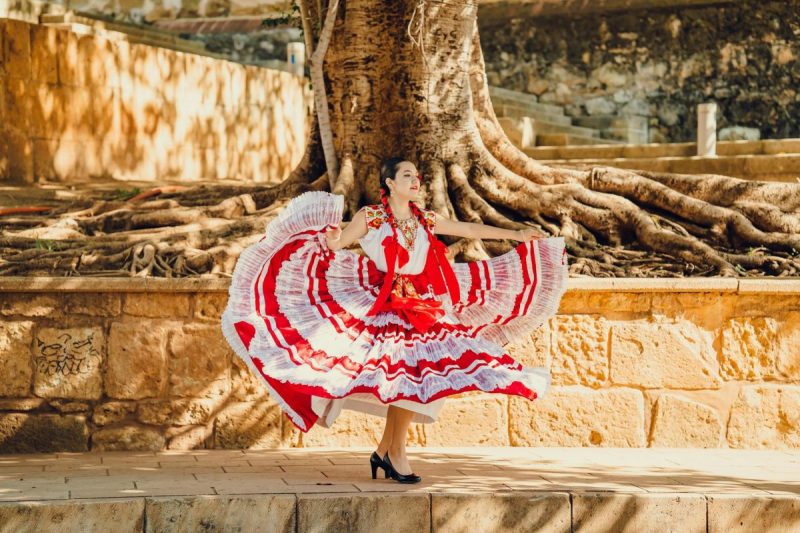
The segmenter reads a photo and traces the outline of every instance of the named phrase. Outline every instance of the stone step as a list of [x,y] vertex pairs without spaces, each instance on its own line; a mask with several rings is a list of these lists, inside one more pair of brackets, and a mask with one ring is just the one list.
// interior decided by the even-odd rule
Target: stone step
[[559,133],[544,133],[536,136],[537,148],[522,148],[525,152],[533,157],[537,157],[538,151],[542,149],[541,147],[559,147],[581,145],[594,145],[598,144],[605,145],[616,142],[615,141],[594,136],[588,136]]
[[800,478],[800,452],[791,450],[572,448],[430,448],[409,450],[410,462],[424,480],[418,485],[403,485],[381,478],[372,481],[367,461],[372,449],[350,447],[259,450],[216,450],[113,452],[3,456],[4,480],[0,480],[0,523],[3,531],[261,531],[268,525],[269,531],[388,531],[402,533],[461,531],[653,531],[656,523],[675,531],[797,531],[800,526],[800,499],[796,480]]
[[495,114],[499,117],[519,118],[528,117],[538,120],[556,124],[568,125],[572,125],[572,119],[566,115],[549,113],[529,109],[525,107],[499,102],[493,103]]
[[788,182],[800,182],[800,154],[754,155],[746,155],[711,157],[672,157],[650,158],[574,159],[544,159],[540,157],[545,152],[538,149],[524,150],[528,154],[547,165],[575,167],[609,166],[613,167],[648,171],[687,174],[716,174],[754,180]]
[[648,126],[648,121],[647,117],[633,116],[600,115],[586,117],[576,117],[573,121],[576,125],[596,129],[631,128],[641,130],[646,130]]
[[550,104],[546,104],[538,102],[536,96],[529,94],[493,86],[489,86],[489,90],[492,103],[507,104],[542,113],[554,115],[564,115],[563,108],[559,106]]
[[[649,158],[670,157],[691,157],[697,155],[696,143],[677,143],[633,145],[610,144],[606,146],[579,147],[563,146],[557,148],[543,147],[532,149],[528,154],[537,159],[562,159],[566,160],[581,159]],[[717,154],[721,156],[752,155],[800,154],[800,139],[779,139],[777,140],[745,141],[722,141],[717,143]]]
[[569,125],[557,124],[544,121],[534,120],[534,128],[537,134],[537,136],[541,134],[558,134],[558,133],[576,137],[595,138],[600,139],[600,132],[597,130]]

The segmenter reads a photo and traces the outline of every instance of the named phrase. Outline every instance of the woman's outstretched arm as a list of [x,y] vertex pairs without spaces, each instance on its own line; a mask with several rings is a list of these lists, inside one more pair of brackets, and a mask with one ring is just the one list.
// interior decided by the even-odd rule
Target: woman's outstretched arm
[[437,213],[436,218],[434,233],[439,234],[475,239],[511,239],[521,241],[529,241],[542,236],[534,230],[530,228],[518,230],[513,230],[475,223],[454,221],[442,216]]
[[331,229],[326,232],[326,242],[329,249],[333,251],[346,248],[356,240],[364,236],[368,230],[366,223],[366,218],[365,209],[361,208],[353,217],[343,230],[340,225]]

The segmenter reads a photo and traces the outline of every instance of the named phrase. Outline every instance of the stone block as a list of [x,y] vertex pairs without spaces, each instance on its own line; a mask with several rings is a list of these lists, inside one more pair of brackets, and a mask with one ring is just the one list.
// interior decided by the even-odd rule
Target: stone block
[[530,367],[543,367],[549,369],[551,366],[551,351],[553,332],[550,323],[545,323],[535,330],[524,340],[506,346],[505,348],[509,354],[516,360],[525,366]]
[[4,101],[4,112],[6,120],[6,127],[11,126],[6,130],[9,132],[15,131],[20,134],[28,135],[31,124],[31,117],[33,113],[33,104],[35,93],[32,88],[34,84],[28,80],[19,78],[6,77],[5,82]]
[[91,439],[93,451],[155,451],[164,449],[166,441],[162,433],[154,429],[133,425],[101,429],[94,432]]
[[669,323],[654,321],[634,321],[615,324],[611,330],[611,380],[613,384],[650,388],[717,389],[720,383],[718,365],[710,334],[688,321]]
[[128,315],[156,318],[157,317],[168,317],[175,318],[188,317],[191,311],[190,306],[190,296],[186,294],[158,293],[130,293],[125,296],[125,301],[123,307],[123,314]]
[[608,344],[608,335],[609,329],[607,321],[599,315],[578,315],[564,316],[558,315],[555,320],[555,341],[551,369],[554,384],[583,384],[597,387],[607,382],[609,377]]
[[137,408],[137,404],[132,402],[106,402],[95,407],[92,418],[94,424],[101,426],[112,424],[123,420],[131,414],[135,412]]
[[226,306],[228,299],[228,295],[224,293],[198,293],[195,297],[195,305],[194,316],[199,319],[208,320],[219,321]]
[[551,532],[571,532],[571,514],[569,493],[554,493],[516,492],[510,493],[480,494],[458,494],[436,493],[431,494],[432,533],[468,532],[474,531],[489,532],[518,532],[522,531]]
[[531,401],[516,397],[510,397],[509,419],[510,445],[515,446],[569,446],[640,447],[646,445],[644,430],[644,403],[642,393],[638,390],[619,388],[596,390],[574,386],[570,387],[554,387],[549,394],[540,400]]
[[724,378],[731,380],[743,380],[758,381],[775,377],[777,373],[777,349],[778,345],[777,336],[778,325],[776,319],[772,317],[741,317],[729,320],[721,330],[719,342],[720,346],[720,371]]
[[5,502],[0,505],[0,523],[3,531],[16,532],[38,531],[42,532],[59,531],[87,532],[92,531],[142,531],[144,527],[144,518],[145,502],[143,498],[123,499],[114,499],[55,501]]
[[648,293],[632,293],[580,291],[578,292],[567,292],[564,296],[559,307],[559,313],[564,315],[573,314],[601,314],[608,317],[616,314],[625,315],[650,312],[652,294]]
[[89,435],[85,416],[63,415],[40,415],[16,413],[0,415],[0,453],[68,452],[77,452],[86,451]]
[[31,68],[31,78],[42,83],[56,84],[58,80],[57,62],[58,50],[57,36],[58,30],[52,27],[46,26],[31,26],[30,38]]
[[444,405],[435,424],[424,425],[426,446],[509,446],[508,417],[508,399],[504,397],[498,398],[493,396],[485,395],[481,397],[447,400]]
[[189,426],[171,427],[166,429],[165,434],[168,441],[167,448],[171,450],[183,450],[206,449],[212,444],[213,436],[213,425],[209,425],[200,426]]
[[638,494],[577,492],[572,494],[573,514],[573,527],[575,532],[602,531],[613,531],[617,533],[637,533],[643,531],[665,530],[689,533],[706,533],[706,507],[705,496],[701,494]]
[[105,341],[102,329],[98,327],[84,327],[80,328],[42,328],[37,332],[34,348],[34,391],[37,396],[45,398],[100,399],[102,391],[102,368],[105,357]]
[[77,413],[88,414],[91,405],[87,402],[63,400],[53,400],[47,403],[58,412],[67,414],[70,413]]
[[215,448],[232,449],[268,449],[280,447],[283,443],[282,426],[282,420],[283,414],[279,406],[273,401],[234,403],[227,406],[217,415],[215,433]]
[[[31,139],[25,134],[12,130],[8,130],[4,131],[0,128],[0,178],[11,181],[27,183],[32,183],[34,179],[33,168],[33,147]],[[11,123],[9,119],[7,123]]]
[[60,308],[60,304],[57,298],[51,295],[7,293],[3,295],[3,300],[0,304],[0,315],[7,316],[41,317],[56,318],[61,317]]
[[712,330],[720,328],[735,312],[735,307],[739,297],[735,295],[718,292],[666,292],[652,295],[652,312],[657,318],[663,315],[671,319],[679,319],[691,321],[702,328]]
[[378,531],[390,531],[394,533],[417,533],[431,530],[430,502],[428,494],[392,493],[388,494],[372,493],[373,494],[321,495],[307,494],[299,495],[297,501],[297,519],[298,530],[309,533],[339,531],[346,531],[350,533],[370,533]]
[[24,80],[30,79],[31,75],[31,46],[30,35],[31,25],[21,21],[9,19],[5,23],[5,73],[10,78],[18,78]]
[[238,401],[255,401],[262,400],[268,397],[268,393],[262,378],[254,374],[243,360],[239,356],[232,356],[231,375],[232,386],[231,390],[230,399]]
[[675,447],[714,448],[721,447],[721,440],[723,432],[722,422],[718,412],[707,405],[671,394],[666,393],[660,395],[657,401],[651,434],[650,447]]
[[187,531],[256,531],[268,533],[293,533],[295,529],[295,496],[287,494],[271,494],[247,496],[204,496],[161,498],[146,498],[146,532],[161,533],[175,533]]
[[777,349],[777,363],[778,371],[783,379],[794,382],[800,382],[800,312],[792,312],[784,315],[779,322],[776,336],[778,344]]
[[79,74],[80,68],[80,63],[78,51],[78,34],[71,31],[58,31],[58,66],[59,84],[66,86],[77,86],[80,80]]
[[731,448],[788,449],[800,448],[800,386],[782,385],[753,385],[742,387],[738,396],[732,405],[727,430],[727,441]]
[[32,362],[33,322],[27,321],[0,322],[0,367],[3,371],[3,378],[0,382],[0,397],[24,397],[30,395],[33,371]]
[[177,396],[192,396],[215,397],[227,393],[230,389],[231,350],[224,338],[221,329],[218,325],[187,324],[177,331],[170,341],[169,376],[170,394]]
[[748,533],[756,531],[800,531],[800,499],[796,495],[790,496],[767,496],[723,494],[708,496],[708,533]]
[[86,294],[70,294],[65,297],[65,313],[73,315],[78,315],[97,316],[105,318],[119,316],[121,309],[120,294],[108,293]]
[[156,425],[176,425],[180,426],[204,424],[210,421],[214,414],[221,406],[221,401],[204,399],[186,399],[184,400],[150,401],[140,402],[138,406],[138,419],[141,423]]
[[38,409],[46,404],[45,400],[38,398],[25,398],[21,399],[0,399],[0,411],[30,411]]
[[166,347],[168,334],[175,328],[171,324],[160,321],[137,320],[136,322],[114,322],[111,327],[108,344],[108,359],[105,378],[107,395],[112,398],[121,399],[139,399],[157,397],[165,391],[167,383],[167,362]]

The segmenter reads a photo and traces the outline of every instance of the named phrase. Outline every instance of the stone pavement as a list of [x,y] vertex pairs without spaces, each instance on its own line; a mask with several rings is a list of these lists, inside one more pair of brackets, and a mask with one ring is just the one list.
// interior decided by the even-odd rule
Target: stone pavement
[[411,451],[412,464],[425,481],[408,487],[386,479],[370,480],[367,449],[314,448],[309,449],[75,453],[0,456],[0,531],[289,531],[679,531],[683,532],[800,531],[800,452],[715,449],[629,448],[418,448]]

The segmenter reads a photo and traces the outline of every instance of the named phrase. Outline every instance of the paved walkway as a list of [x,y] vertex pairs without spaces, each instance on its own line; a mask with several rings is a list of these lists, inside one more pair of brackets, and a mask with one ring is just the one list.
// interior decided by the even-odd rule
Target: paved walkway
[[[197,497],[206,502],[232,495],[289,495],[295,511],[285,519],[300,521],[284,524],[288,530],[311,530],[322,521],[302,522],[314,506],[303,502],[337,501],[348,506],[372,494],[405,498],[404,509],[423,501],[428,510],[410,514],[426,523],[412,524],[409,529],[447,530],[435,511],[448,509],[445,525],[456,532],[461,514],[466,527],[485,517],[476,502],[490,501],[498,525],[508,519],[503,513],[518,513],[525,507],[528,518],[538,515],[537,529],[570,531],[594,523],[592,530],[604,530],[598,517],[606,516],[614,530],[631,530],[649,523],[645,530],[659,530],[653,519],[682,531],[713,531],[712,516],[731,518],[724,531],[800,530],[800,452],[703,449],[448,448],[411,450],[412,465],[425,480],[417,485],[402,485],[389,480],[370,480],[367,449],[293,449],[258,451],[197,450],[193,451],[73,453],[0,456],[0,502],[0,530],[19,531],[21,516],[30,519],[30,502],[58,503],[63,516],[64,503],[81,509],[78,518],[88,520],[85,506],[95,500],[104,504],[140,502],[143,514],[146,502],[166,502],[162,497]],[[336,517],[349,516],[349,528],[358,530],[357,518],[337,512]],[[719,510],[709,514],[709,505],[724,505],[728,515]],[[147,530],[158,530],[148,511]],[[192,515],[184,509],[178,515],[189,521]],[[630,515],[623,524],[617,520],[626,513]],[[526,503],[508,507],[517,498]],[[448,508],[447,501],[465,504]],[[81,523],[91,528],[102,522]]]

